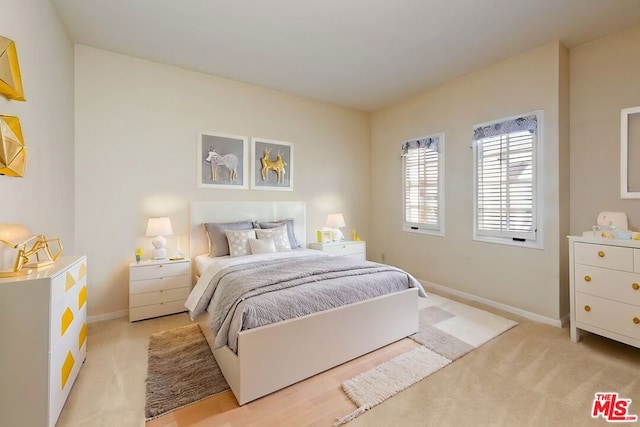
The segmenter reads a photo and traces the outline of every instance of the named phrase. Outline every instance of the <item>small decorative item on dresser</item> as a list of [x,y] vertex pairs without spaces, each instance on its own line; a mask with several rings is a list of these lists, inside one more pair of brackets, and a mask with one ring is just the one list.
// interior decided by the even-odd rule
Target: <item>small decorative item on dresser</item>
[[141,248],[137,248],[135,252],[135,254],[136,262],[139,263],[143,254],[143,252]]
[[[15,261],[11,270],[0,271],[0,277],[10,277],[30,274],[32,270],[26,270],[29,268],[39,268],[51,265],[59,257],[63,250],[61,242],[59,238],[48,239],[43,235],[34,235],[28,231],[25,227],[19,224],[0,224],[0,242],[16,252],[4,258],[15,257]],[[57,243],[58,247],[57,252],[53,253],[48,244],[53,242]]]

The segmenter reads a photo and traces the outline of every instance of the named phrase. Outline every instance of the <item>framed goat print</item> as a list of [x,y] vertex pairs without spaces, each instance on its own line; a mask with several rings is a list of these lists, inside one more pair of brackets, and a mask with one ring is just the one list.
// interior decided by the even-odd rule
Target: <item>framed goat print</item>
[[251,181],[253,190],[262,190],[293,191],[293,146],[291,143],[260,138],[252,138],[252,158],[250,167],[252,175]]
[[206,132],[201,132],[198,137],[197,146],[197,167],[198,187],[224,189],[248,189],[247,166],[249,156],[248,147],[248,137]]

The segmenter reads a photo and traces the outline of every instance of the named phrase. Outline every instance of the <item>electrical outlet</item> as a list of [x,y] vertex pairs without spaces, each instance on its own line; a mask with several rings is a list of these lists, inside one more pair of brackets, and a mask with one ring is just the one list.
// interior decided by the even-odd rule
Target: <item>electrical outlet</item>
[[381,255],[381,259],[384,263],[385,259],[385,255],[383,252]]

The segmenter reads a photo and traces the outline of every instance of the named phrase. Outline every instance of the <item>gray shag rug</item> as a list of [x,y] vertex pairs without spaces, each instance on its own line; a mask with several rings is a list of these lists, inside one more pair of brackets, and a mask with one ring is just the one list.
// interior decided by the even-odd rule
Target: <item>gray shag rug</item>
[[145,416],[148,420],[230,389],[222,374],[198,323],[176,328],[151,335],[148,350],[148,372],[146,382]]

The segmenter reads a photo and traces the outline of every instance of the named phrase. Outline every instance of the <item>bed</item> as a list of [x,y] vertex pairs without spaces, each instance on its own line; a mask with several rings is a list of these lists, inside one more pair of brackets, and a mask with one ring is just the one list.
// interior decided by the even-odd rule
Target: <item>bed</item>
[[[244,404],[403,338],[418,331],[418,296],[423,292],[419,285],[404,289],[289,319],[228,333],[237,340],[234,344],[221,339],[221,333],[216,336],[209,325],[218,321],[220,312],[214,308],[213,299],[205,311],[196,317],[217,361],[239,404]],[[210,261],[219,266],[206,268],[207,260],[197,256],[208,252],[208,240],[202,224],[209,222],[221,223],[242,220],[274,221],[285,218],[293,218],[295,234],[302,248],[291,253],[292,258],[297,257],[300,264],[310,266],[312,259],[319,264],[326,265],[344,262],[335,258],[329,264],[328,255],[306,249],[306,208],[304,202],[192,202],[190,216],[190,252],[197,266],[195,274],[202,277],[193,288],[202,290],[213,276],[220,275],[226,279],[229,268],[245,261],[222,259]],[[281,254],[240,257],[252,259],[248,263],[267,267],[280,262]],[[360,273],[348,272],[349,277]],[[348,280],[336,276],[335,280]]]

